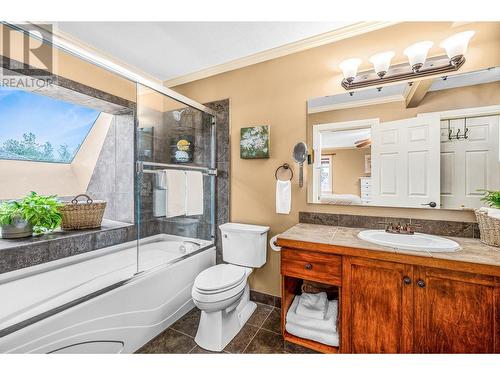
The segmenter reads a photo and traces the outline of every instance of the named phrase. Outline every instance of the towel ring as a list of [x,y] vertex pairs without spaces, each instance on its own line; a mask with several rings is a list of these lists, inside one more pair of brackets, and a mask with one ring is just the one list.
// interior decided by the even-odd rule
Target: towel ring
[[284,163],[284,164],[278,167],[275,172],[275,176],[276,180],[278,180],[278,176],[277,176],[280,169],[288,170],[290,172],[290,176],[289,180],[292,180],[293,178],[293,172],[288,163]]

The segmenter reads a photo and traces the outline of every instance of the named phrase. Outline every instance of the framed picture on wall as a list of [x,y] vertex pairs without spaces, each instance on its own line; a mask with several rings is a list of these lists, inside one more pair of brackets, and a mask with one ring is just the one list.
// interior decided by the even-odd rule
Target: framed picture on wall
[[240,157],[243,159],[256,159],[269,158],[270,140],[270,126],[255,126],[253,127],[249,127],[241,128],[240,135]]
[[366,175],[367,174],[371,174],[371,154],[367,154],[366,156],[365,154],[365,167],[364,167]]

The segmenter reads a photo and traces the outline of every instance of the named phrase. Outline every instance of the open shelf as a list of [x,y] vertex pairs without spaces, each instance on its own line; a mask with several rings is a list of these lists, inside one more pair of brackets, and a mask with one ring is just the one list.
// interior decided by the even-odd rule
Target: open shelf
[[283,335],[285,341],[300,345],[307,348],[323,353],[330,354],[335,354],[339,353],[339,348],[327,345],[311,340],[295,336],[285,331]]
[[[299,337],[287,332],[285,326],[287,313],[296,295],[301,293],[301,287],[304,280],[299,278],[283,275],[282,276],[282,314],[281,318],[282,332],[284,340],[322,353],[332,354],[339,353],[339,347],[336,347],[320,343],[312,340]],[[341,317],[340,312],[340,298],[341,290],[340,286],[331,285],[338,288],[339,310],[338,320],[339,340],[341,339],[340,332],[340,321]]]

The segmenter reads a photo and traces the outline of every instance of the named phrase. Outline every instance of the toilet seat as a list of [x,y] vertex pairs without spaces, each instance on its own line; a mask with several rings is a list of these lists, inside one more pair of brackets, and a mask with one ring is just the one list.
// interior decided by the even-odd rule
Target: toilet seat
[[201,272],[195,279],[194,286],[199,292],[209,294],[221,292],[232,288],[240,284],[246,277],[246,272],[245,268],[230,264],[220,264],[211,267]]
[[246,268],[229,264],[219,264],[205,270],[198,275],[195,280],[192,291],[192,297],[196,300],[200,302],[212,303],[219,302],[229,299],[239,294],[244,290],[248,273]]

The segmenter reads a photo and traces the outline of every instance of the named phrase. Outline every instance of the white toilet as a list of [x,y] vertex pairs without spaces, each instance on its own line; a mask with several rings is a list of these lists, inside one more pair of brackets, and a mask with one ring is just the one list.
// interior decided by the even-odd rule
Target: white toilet
[[226,223],[221,225],[223,260],[229,264],[219,264],[202,271],[196,278],[192,290],[192,297],[195,304],[201,311],[201,316],[195,340],[200,347],[212,351],[222,351],[227,344],[233,339],[256,309],[256,304],[250,301],[250,292],[247,280],[253,268],[258,268],[265,264],[267,248],[267,234],[270,227],[233,223]]

